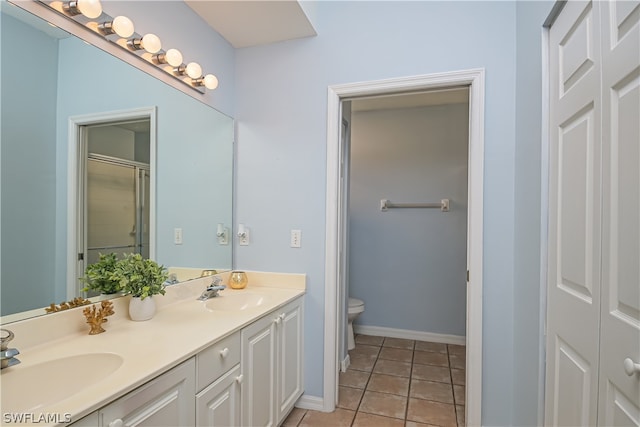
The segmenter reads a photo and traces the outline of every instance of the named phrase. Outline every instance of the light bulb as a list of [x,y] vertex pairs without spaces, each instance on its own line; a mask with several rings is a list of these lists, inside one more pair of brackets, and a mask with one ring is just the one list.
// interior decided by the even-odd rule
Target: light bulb
[[164,57],[165,61],[170,65],[174,67],[177,67],[182,64],[183,59],[182,55],[180,51],[172,48],[167,50]]
[[102,8],[100,0],[77,0],[77,7],[81,14],[88,18],[93,19],[99,17],[102,13]]
[[112,24],[112,28],[114,32],[119,36],[124,38],[130,37],[134,32],[134,26],[132,21],[128,18],[124,16],[118,16],[114,18]]
[[202,74],[202,69],[201,67],[198,63],[192,62],[186,65],[186,73],[190,78],[194,79],[198,79]]
[[204,86],[208,89],[213,90],[217,88],[218,86],[218,80],[216,76],[212,74],[206,74],[203,80],[204,82]]
[[159,38],[155,34],[149,33],[142,37],[142,46],[147,52],[152,53],[156,53],[161,50],[161,42]]

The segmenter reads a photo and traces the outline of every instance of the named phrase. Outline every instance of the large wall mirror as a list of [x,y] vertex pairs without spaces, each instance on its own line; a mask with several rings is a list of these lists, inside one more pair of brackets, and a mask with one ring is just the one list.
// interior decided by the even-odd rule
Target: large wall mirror
[[[23,312],[44,314],[43,306],[72,299],[71,291],[77,284],[77,274],[71,270],[70,236],[77,234],[68,218],[82,216],[70,194],[75,191],[71,170],[78,169],[71,136],[85,123],[96,124],[95,117],[105,117],[110,132],[95,132],[127,149],[126,141],[131,141],[130,149],[135,151],[139,140],[152,137],[148,175],[146,204],[150,204],[151,220],[142,226],[149,235],[149,255],[164,266],[225,270],[232,268],[232,241],[222,245],[216,236],[219,225],[232,230],[233,144],[233,119],[133,66],[3,0],[0,4],[1,78],[1,177],[0,271],[1,317]],[[102,162],[124,157],[108,148],[94,155]],[[145,169],[145,157],[132,157],[130,163]],[[145,234],[132,223],[131,233]],[[176,229],[181,231],[181,242],[176,242]],[[107,243],[103,252],[111,252]],[[152,118],[144,121],[147,111]]]

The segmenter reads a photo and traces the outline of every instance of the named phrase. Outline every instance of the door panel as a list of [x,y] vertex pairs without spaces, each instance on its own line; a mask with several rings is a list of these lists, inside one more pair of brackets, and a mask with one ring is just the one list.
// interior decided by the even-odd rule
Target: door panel
[[550,425],[594,425],[597,418],[598,366],[598,336],[600,305],[600,226],[601,195],[600,146],[599,57],[598,12],[598,7],[590,2],[568,2],[550,31],[550,130],[549,225],[547,335],[546,405],[545,424]]
[[610,46],[612,48],[624,39],[629,31],[631,31],[635,28],[636,33],[635,34],[637,40],[637,26],[640,16],[640,9],[637,1],[632,1],[628,0],[622,1],[611,0],[605,7],[609,10],[605,11],[605,16],[608,16],[610,20],[611,24],[607,23],[603,23],[607,28],[610,24],[611,35]]
[[244,379],[241,391],[243,404],[241,425],[254,427],[275,425],[275,389],[276,378],[274,370],[276,359],[276,324],[272,316],[268,316],[244,328],[241,334],[242,338],[242,372]]
[[640,128],[640,2],[636,1],[602,2],[602,32],[603,168],[603,228],[601,337],[600,368],[600,401],[598,417],[598,424],[603,426],[624,425],[640,425],[640,373],[628,377],[623,368],[623,362],[627,357],[640,364]]
[[220,378],[196,395],[196,426],[200,427],[211,426],[240,426],[240,411],[241,407],[240,398],[240,388],[238,379],[240,375],[240,366],[236,365]]
[[600,415],[599,425],[620,427],[625,426],[636,426],[640,425],[640,410],[637,405],[637,400],[635,404],[629,400],[626,394],[622,392],[609,381],[606,381],[606,399],[604,403],[606,408],[604,414]]
[[559,143],[558,205],[557,222],[559,231],[557,244],[559,249],[558,257],[559,277],[558,287],[589,304],[593,302],[593,275],[589,265],[594,258],[593,235],[594,228],[592,212],[594,188],[593,166],[592,161],[594,154],[594,117],[592,104],[586,110],[560,127]]
[[[554,390],[557,396],[557,404],[555,417],[558,425],[586,425],[589,418],[589,401],[592,393],[590,389],[592,373],[592,368],[590,363],[584,359],[573,349],[565,342],[557,337],[555,364],[556,368]],[[576,420],[580,420],[580,424],[576,424]]]
[[585,75],[593,69],[595,56],[594,47],[595,41],[593,37],[593,20],[592,5],[588,2],[577,19],[573,22],[571,27],[566,33],[558,45],[559,62],[559,80],[562,84],[559,89],[561,95],[569,91]]
[[302,350],[303,330],[303,315],[302,302],[299,300],[285,307],[282,313],[282,320],[280,324],[280,330],[278,347],[279,351],[278,356],[279,363],[278,400],[278,410],[277,419],[281,419],[293,406],[302,393],[303,387],[303,354]]

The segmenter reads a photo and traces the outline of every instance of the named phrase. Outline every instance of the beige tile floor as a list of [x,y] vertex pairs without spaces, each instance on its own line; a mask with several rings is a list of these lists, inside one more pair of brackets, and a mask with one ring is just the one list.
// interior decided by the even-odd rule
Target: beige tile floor
[[340,374],[338,407],[332,414],[295,408],[283,423],[285,427],[295,426],[332,427],[347,426],[362,427],[377,427],[464,426],[465,384],[465,346],[372,336],[357,335],[356,348],[349,352],[351,364],[348,370]]

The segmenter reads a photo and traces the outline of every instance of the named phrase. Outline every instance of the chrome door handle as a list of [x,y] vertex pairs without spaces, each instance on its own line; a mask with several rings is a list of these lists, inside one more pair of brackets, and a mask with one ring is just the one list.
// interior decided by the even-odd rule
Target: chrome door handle
[[623,363],[623,365],[625,372],[628,376],[631,376],[635,374],[640,373],[640,363],[636,363],[630,358],[626,358]]

